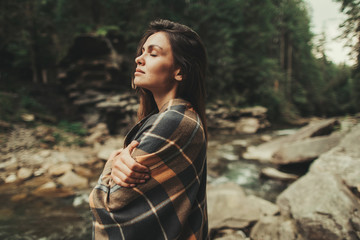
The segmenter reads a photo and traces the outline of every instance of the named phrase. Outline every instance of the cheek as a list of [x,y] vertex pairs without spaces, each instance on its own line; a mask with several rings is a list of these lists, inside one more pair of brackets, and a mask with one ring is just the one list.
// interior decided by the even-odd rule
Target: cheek
[[159,64],[161,65],[157,65],[155,69],[154,67],[154,71],[153,73],[163,77],[169,77],[171,75],[172,71],[172,66],[168,64]]

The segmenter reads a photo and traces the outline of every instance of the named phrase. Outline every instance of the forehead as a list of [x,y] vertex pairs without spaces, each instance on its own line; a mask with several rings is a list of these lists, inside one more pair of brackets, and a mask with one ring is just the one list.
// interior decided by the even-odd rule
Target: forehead
[[166,33],[164,32],[158,32],[149,36],[145,42],[143,46],[145,48],[149,47],[147,46],[157,45],[164,49],[171,49],[170,42]]

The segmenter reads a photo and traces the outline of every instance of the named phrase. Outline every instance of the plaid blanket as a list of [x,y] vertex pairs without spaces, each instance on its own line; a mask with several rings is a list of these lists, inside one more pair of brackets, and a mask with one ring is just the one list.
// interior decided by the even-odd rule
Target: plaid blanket
[[163,106],[158,113],[148,116],[140,122],[130,131],[125,140],[125,146],[129,144],[132,140],[136,140],[140,143],[132,155],[137,161],[149,167],[152,177],[144,184],[140,184],[133,188],[124,188],[115,184],[110,177],[111,169],[111,162],[107,162],[97,184],[90,195],[89,201],[93,216],[93,239],[127,239],[136,240],[147,239],[151,240],[172,239],[208,239],[208,224],[206,200],[206,140],[200,119],[189,103],[181,99],[174,99]]

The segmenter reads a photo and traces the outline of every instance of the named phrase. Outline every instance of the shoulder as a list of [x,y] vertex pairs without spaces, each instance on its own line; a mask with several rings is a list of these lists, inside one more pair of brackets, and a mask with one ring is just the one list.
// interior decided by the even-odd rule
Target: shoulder
[[169,129],[185,128],[190,130],[196,128],[197,126],[201,126],[201,121],[198,115],[190,106],[182,105],[175,105],[177,106],[172,106],[170,107],[165,111],[159,114],[158,118],[157,119],[157,124],[162,127]]
[[144,125],[142,129],[145,134],[149,134],[149,133],[169,139],[171,135],[172,136],[176,135],[185,137],[194,132],[192,131],[203,131],[201,121],[197,113],[192,109],[190,105],[181,104],[183,105],[175,105],[168,107],[165,111],[152,115]]

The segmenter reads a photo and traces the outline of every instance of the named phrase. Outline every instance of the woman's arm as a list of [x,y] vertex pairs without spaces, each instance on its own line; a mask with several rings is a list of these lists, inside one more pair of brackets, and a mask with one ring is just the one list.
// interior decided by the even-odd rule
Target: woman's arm
[[132,141],[126,148],[121,151],[116,152],[116,154],[112,154],[111,158],[112,160],[112,167],[111,176],[113,181],[120,186],[125,187],[134,187],[138,184],[145,183],[150,177],[149,173],[149,169],[145,166],[141,164],[139,164],[136,160],[131,157],[131,154],[140,143],[136,141]]

